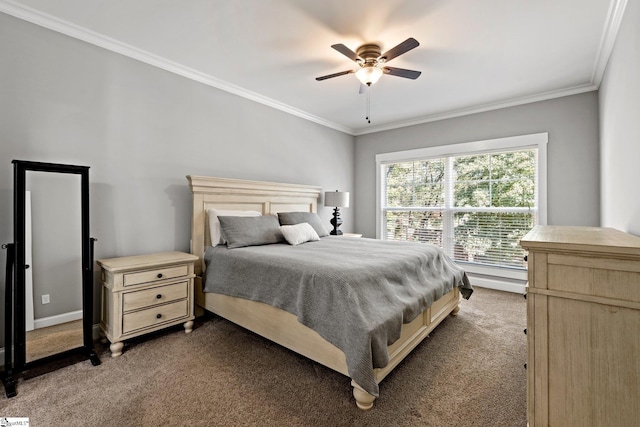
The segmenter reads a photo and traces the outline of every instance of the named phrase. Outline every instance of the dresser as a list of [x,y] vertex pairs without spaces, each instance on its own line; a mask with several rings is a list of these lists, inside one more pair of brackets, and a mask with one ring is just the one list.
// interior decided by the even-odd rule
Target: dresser
[[194,283],[194,266],[197,256],[180,252],[168,252],[155,254],[97,260],[98,264],[101,268],[102,298],[100,327],[102,332],[111,343],[110,348],[113,357],[121,356],[124,340],[178,324],[183,324],[186,334],[192,331],[194,315],[193,289]]
[[527,399],[528,422],[531,427],[542,426],[617,426],[640,426],[640,238],[611,228],[544,226],[537,226],[521,240],[522,247],[528,252],[527,325]]

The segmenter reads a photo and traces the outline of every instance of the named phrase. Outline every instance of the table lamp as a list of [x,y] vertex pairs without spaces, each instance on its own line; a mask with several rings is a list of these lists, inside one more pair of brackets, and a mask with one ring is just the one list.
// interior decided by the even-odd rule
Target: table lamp
[[333,217],[330,222],[334,229],[330,231],[330,235],[342,235],[343,233],[339,228],[342,223],[340,216],[340,207],[349,207],[349,192],[340,192],[337,190],[334,192],[325,192],[325,198],[324,205],[328,207],[334,207]]

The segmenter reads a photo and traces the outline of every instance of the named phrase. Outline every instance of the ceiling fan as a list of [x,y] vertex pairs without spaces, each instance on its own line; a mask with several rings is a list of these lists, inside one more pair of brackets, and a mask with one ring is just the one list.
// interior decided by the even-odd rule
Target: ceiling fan
[[364,85],[370,86],[376,82],[384,74],[412,79],[417,79],[422,72],[418,71],[385,66],[387,62],[419,46],[419,42],[413,38],[409,38],[381,55],[381,46],[374,44],[365,44],[361,46],[354,52],[343,44],[334,44],[331,47],[355,62],[359,65],[360,69],[349,70],[319,77],[315,80],[320,81],[348,74],[355,73],[359,81]]

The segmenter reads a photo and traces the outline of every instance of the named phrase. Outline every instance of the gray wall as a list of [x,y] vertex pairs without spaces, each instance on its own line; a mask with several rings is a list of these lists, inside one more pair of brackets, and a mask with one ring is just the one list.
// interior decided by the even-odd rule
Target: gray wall
[[602,196],[601,209],[603,226],[613,227],[640,236],[640,169],[639,165],[640,155],[640,28],[640,1],[629,1],[621,25],[600,89],[600,126],[601,146]]
[[598,126],[598,99],[596,91],[582,94],[481,113],[356,137],[355,178],[356,231],[375,238],[376,187],[375,154],[512,136],[544,132],[549,132],[547,163],[548,167],[548,223],[554,225],[575,225],[598,226],[600,221],[600,212]]
[[[12,217],[13,159],[74,164],[90,166],[91,234],[97,238],[96,259],[175,250],[189,251],[191,196],[185,176],[189,174],[318,185],[327,190],[353,191],[354,137],[187,79],[0,13],[0,210],[0,243],[13,242]],[[342,209],[344,231],[352,231],[354,208]],[[320,206],[319,213],[329,224],[331,209]],[[4,303],[4,272],[0,278],[0,304]],[[0,264],[4,266],[6,251],[0,251]],[[61,240],[60,251],[67,250]]]

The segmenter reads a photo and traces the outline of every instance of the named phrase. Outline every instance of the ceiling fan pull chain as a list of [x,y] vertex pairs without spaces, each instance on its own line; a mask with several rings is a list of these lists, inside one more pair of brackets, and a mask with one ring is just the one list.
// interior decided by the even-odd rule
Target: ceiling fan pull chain
[[367,86],[367,90],[366,113],[366,118],[365,118],[369,124],[371,123],[370,116],[370,100],[371,84],[368,84]]

